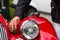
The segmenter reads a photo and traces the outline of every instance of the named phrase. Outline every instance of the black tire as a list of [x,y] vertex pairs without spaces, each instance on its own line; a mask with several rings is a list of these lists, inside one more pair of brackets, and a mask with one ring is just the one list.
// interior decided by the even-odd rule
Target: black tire
[[27,11],[26,12],[26,17],[31,16],[36,12],[38,11],[34,8],[35,7],[29,6]]

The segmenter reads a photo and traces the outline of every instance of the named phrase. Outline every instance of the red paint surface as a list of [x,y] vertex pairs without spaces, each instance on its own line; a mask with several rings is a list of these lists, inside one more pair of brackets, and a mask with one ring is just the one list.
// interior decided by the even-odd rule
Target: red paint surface
[[32,40],[58,40],[56,33],[52,25],[46,18],[34,16],[31,16],[20,21],[19,25],[18,26],[18,33],[14,34],[10,33],[8,29],[8,24],[7,26],[8,22],[7,24],[6,22],[2,16],[1,14],[0,17],[0,22],[3,22],[1,23],[5,26],[4,27],[6,30],[8,36],[8,40],[16,40],[18,38],[22,38],[20,39],[26,40],[25,36],[24,38],[20,30],[20,28],[23,22],[27,20],[32,20],[36,22],[38,24],[39,28],[39,35],[34,39]]

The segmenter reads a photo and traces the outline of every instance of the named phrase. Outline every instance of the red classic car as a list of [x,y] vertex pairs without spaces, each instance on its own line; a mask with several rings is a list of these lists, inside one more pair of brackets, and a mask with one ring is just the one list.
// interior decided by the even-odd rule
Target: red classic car
[[37,15],[30,16],[21,20],[19,24],[18,23],[17,33],[11,33],[8,28],[8,24],[7,26],[8,22],[6,22],[6,21],[2,15],[0,13],[0,40],[58,40],[56,33],[52,25],[46,18],[37,16]]

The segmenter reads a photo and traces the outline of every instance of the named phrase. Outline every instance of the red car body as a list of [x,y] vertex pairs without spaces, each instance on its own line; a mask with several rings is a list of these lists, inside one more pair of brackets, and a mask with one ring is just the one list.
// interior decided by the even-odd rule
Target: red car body
[[0,13],[0,22],[3,24],[7,34],[8,40],[17,40],[17,39],[21,40],[19,39],[23,40],[27,40],[22,34],[20,29],[23,22],[27,20],[32,20],[36,22],[38,24],[39,28],[39,32],[38,36],[34,39],[32,40],[58,40],[56,33],[52,25],[47,19],[43,17],[39,17],[35,15],[36,16],[30,16],[24,19],[22,19],[18,25],[18,32],[15,34],[14,34],[10,32],[9,31],[8,26],[8,22],[6,22],[4,18]]

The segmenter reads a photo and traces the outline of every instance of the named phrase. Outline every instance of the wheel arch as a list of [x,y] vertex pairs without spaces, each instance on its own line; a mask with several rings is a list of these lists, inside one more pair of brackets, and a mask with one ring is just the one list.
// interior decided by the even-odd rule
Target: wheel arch
[[35,9],[37,12],[37,9],[31,5],[29,5],[29,7]]

